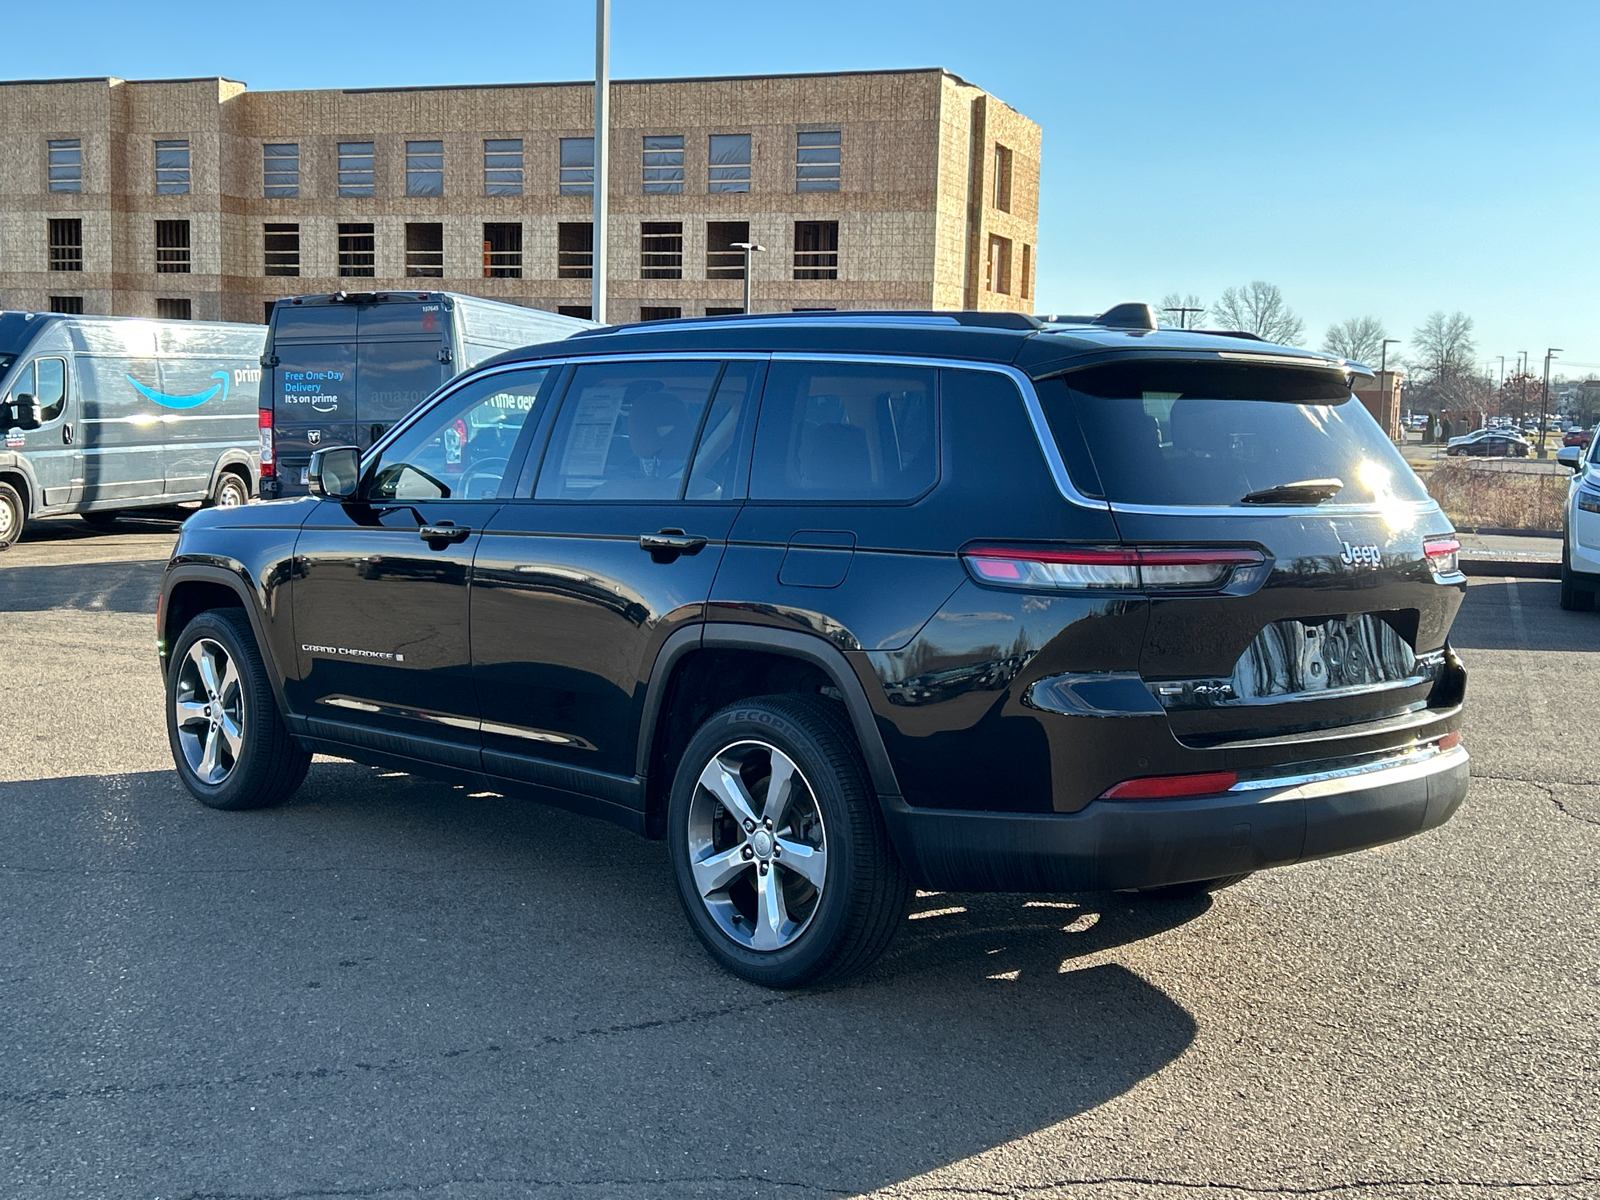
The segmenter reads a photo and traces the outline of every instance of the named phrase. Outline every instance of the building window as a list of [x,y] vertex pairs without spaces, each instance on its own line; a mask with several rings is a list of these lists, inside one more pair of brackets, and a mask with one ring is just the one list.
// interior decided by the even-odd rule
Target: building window
[[190,222],[186,220],[157,220],[155,224],[155,273],[191,273]]
[[705,316],[710,317],[732,315],[740,315],[744,313],[743,307],[729,307],[707,306],[705,310]]
[[1010,239],[991,234],[989,241],[988,260],[986,274],[986,285],[988,290],[1001,294],[1011,294],[1011,263],[1012,243]]
[[796,222],[795,230],[794,279],[799,280],[834,280],[838,278],[838,221],[822,222]]
[[276,300],[269,300],[264,302],[264,317],[263,324],[270,324],[273,310],[276,304]]
[[82,315],[84,311],[84,301],[82,296],[48,296],[48,312],[72,315]]
[[684,138],[680,136],[646,136],[643,140],[643,189],[645,193],[677,194],[683,192],[684,170]]
[[681,307],[642,306],[640,312],[640,320],[644,322],[677,319],[681,318],[682,314]]
[[593,223],[560,223],[558,230],[558,278],[592,279],[593,245]]
[[374,193],[374,143],[347,142],[338,144],[338,196],[343,197],[372,197]]
[[407,223],[406,228],[405,257],[405,274],[409,277],[443,277],[443,223]]
[[521,223],[485,223],[483,227],[483,277],[488,278],[505,278],[518,279],[522,278],[523,227]]
[[191,169],[189,140],[155,140],[155,171],[156,193],[161,194],[188,194],[191,190]]
[[292,277],[300,275],[300,233],[298,224],[267,223],[263,225],[264,247],[264,275],[269,276],[287,276]]
[[801,132],[797,133],[796,190],[800,192],[836,192],[840,190],[841,131],[822,132]]
[[1021,297],[1027,299],[1032,298],[1032,253],[1031,246],[1024,244],[1021,250],[1019,289]]
[[48,220],[48,266],[50,271],[83,271],[83,252],[82,221],[78,217]]
[[523,195],[523,139],[485,139],[484,144],[484,195]]
[[80,193],[82,182],[82,152],[80,139],[52,139],[47,141],[48,161],[48,184],[50,192]]
[[708,192],[750,192],[752,154],[750,134],[742,135],[710,135]]
[[557,311],[561,315],[588,320],[592,320],[592,305],[559,305]]
[[411,196],[443,196],[443,141],[407,141],[406,146],[406,195]]
[[594,138],[560,138],[559,192],[564,195],[592,195],[594,178]]
[[641,226],[641,279],[682,279],[682,222],[644,222]]
[[192,311],[191,300],[187,298],[158,298],[156,302],[157,318],[165,320],[192,320]]
[[299,194],[300,171],[298,143],[263,143],[263,195],[268,198],[297,198]]
[[338,274],[342,277],[375,277],[375,244],[374,225],[370,223],[339,223],[338,228],[337,255],[338,259]]
[[744,279],[744,250],[734,248],[734,243],[749,243],[749,222],[707,222],[706,279]]
[[1010,212],[1012,201],[1012,152],[1009,148],[996,144],[995,149],[994,174],[994,207],[1001,211]]

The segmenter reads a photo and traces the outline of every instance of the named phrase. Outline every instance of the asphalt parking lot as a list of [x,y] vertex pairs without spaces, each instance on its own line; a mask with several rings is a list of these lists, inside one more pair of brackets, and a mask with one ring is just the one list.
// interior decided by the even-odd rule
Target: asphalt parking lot
[[323,759],[288,806],[254,814],[213,813],[190,800],[170,770],[153,649],[153,592],[175,524],[149,520],[97,535],[75,522],[40,523],[0,561],[0,1192],[5,1197],[271,1198],[726,1197],[1163,1197],[1355,1194],[1388,1197],[1600,1197],[1600,615],[1560,612],[1554,581],[1474,578],[1453,638],[1472,671],[1466,735],[1476,780],[1462,813],[1435,834],[1357,855],[1263,874],[1209,900],[1161,903],[1121,897],[923,895],[888,957],[868,977],[818,992],[771,994],[719,973],[703,955],[678,911],[662,846],[558,810]]

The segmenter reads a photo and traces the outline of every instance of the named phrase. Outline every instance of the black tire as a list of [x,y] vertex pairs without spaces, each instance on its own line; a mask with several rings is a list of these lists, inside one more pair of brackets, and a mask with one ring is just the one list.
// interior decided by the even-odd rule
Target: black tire
[[1161,900],[1174,900],[1189,899],[1210,894],[1235,885],[1249,878],[1254,872],[1242,873],[1210,879],[1148,888],[1139,889],[1135,892],[1139,897]]
[[[197,800],[211,808],[237,811],[280,804],[297,789],[305,777],[313,756],[293,741],[279,713],[265,667],[246,616],[236,608],[204,611],[191,620],[177,639],[169,662],[166,685],[166,712],[170,746],[179,778]],[[238,674],[240,748],[225,776],[213,783],[202,779],[188,757],[177,719],[180,679],[193,647],[203,641],[220,644]]]
[[26,506],[19,492],[10,484],[0,480],[0,552],[9,549],[21,535],[26,519]]
[[1581,588],[1576,585],[1576,579],[1570,565],[1570,550],[1567,532],[1563,532],[1559,603],[1561,608],[1568,611],[1591,612],[1595,609],[1596,594],[1594,590]]
[[87,524],[96,529],[108,529],[114,526],[118,519],[122,514],[118,511],[99,511],[83,512],[78,515]]
[[250,497],[248,485],[239,475],[232,471],[225,471],[220,474],[215,491],[207,503],[207,507],[234,507],[248,504]]
[[[841,704],[817,696],[773,695],[734,703],[709,718],[690,742],[675,773],[668,813],[668,842],[680,899],[691,927],[714,959],[729,971],[753,983],[775,988],[793,988],[835,981],[865,969],[881,956],[904,921],[912,891],[908,878],[891,845],[851,724]],[[708,805],[726,820],[731,812],[707,792],[696,800],[701,773],[717,757],[744,742],[778,749],[797,766],[825,835],[826,859],[822,886],[803,928],[781,948],[758,951],[736,941],[715,919],[697,887],[691,857],[691,813]],[[756,887],[754,862],[739,886]],[[784,861],[774,856],[771,867],[774,882]],[[782,877],[806,887],[797,874]]]

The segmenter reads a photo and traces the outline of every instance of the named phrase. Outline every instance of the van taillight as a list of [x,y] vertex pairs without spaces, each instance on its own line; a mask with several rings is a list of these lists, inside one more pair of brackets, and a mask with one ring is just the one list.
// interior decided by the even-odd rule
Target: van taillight
[[275,476],[273,422],[272,409],[258,409],[258,415],[261,473],[263,477]]
[[1226,584],[1236,569],[1264,564],[1266,556],[1253,549],[1198,549],[1066,548],[1030,546],[973,545],[962,550],[962,558],[977,582],[1030,589],[1115,589],[1119,590],[1214,589]]

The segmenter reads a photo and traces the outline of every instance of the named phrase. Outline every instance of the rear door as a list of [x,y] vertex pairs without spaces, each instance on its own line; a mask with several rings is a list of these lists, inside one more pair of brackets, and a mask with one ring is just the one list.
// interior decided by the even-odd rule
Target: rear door
[[302,306],[281,303],[274,308],[273,351],[277,361],[272,370],[271,400],[276,468],[281,495],[299,495],[305,492],[304,473],[313,449],[322,446],[357,444],[356,307],[343,304],[306,305]]
[[380,439],[394,423],[401,419],[451,377],[455,368],[446,344],[447,318],[440,298],[424,300],[387,301],[361,306],[358,311],[357,388],[357,445],[365,448]]
[[[1449,559],[1431,560],[1424,547],[1449,536],[1449,523],[1337,371],[1245,364],[1126,360],[1041,383],[1038,390],[1065,457],[1093,493],[1108,497],[1124,544],[1155,552],[1142,574],[1151,610],[1139,668],[1180,739],[1198,744],[1371,722],[1422,706],[1432,688],[1464,583]],[[1256,552],[1261,564],[1216,568],[1214,585],[1198,578],[1209,568],[1162,568],[1161,551],[1194,549]]]

